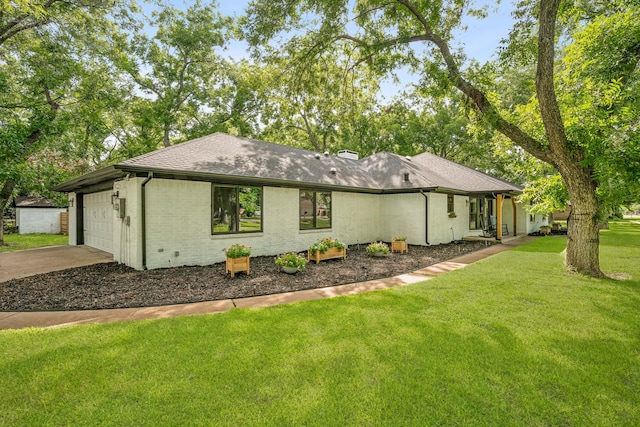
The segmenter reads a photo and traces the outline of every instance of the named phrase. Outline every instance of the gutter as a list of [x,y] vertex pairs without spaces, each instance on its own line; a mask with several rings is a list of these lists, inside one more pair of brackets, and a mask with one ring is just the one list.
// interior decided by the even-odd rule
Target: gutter
[[145,188],[148,183],[153,179],[153,172],[149,172],[148,176],[145,180],[141,185],[141,220],[142,234],[141,238],[142,242],[142,269],[147,271],[146,260],[147,256],[146,239],[146,193]]
[[425,198],[425,241],[426,245],[430,246],[429,239],[429,235],[428,228],[429,224],[428,217],[429,219],[428,210],[429,205],[428,202],[428,197],[421,188],[419,191]]

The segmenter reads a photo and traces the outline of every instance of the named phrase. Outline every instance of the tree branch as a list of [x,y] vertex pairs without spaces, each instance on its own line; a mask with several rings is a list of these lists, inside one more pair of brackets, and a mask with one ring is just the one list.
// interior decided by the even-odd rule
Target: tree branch
[[[25,21],[34,16],[27,13],[23,13],[7,23],[0,28],[0,46],[9,39],[19,33],[26,30],[43,26],[51,22],[50,18],[40,19],[30,23]],[[53,4],[63,0],[50,0],[41,6],[45,11],[50,8]]]
[[535,83],[539,103],[540,111],[546,134],[551,150],[556,152],[565,151],[568,159],[567,140],[559,107],[557,103],[554,84],[555,38],[555,22],[560,0],[541,1],[538,40],[538,59]]
[[425,17],[420,13],[414,5],[407,0],[396,0],[410,11],[423,26],[425,34],[408,38],[412,41],[425,40],[434,43],[440,52],[445,63],[450,81],[457,88],[469,99],[480,116],[489,120],[497,130],[519,145],[532,155],[544,161],[554,164],[548,150],[544,148],[542,144],[522,131],[519,127],[505,120],[483,92],[464,79],[447,43],[439,36],[435,34]]

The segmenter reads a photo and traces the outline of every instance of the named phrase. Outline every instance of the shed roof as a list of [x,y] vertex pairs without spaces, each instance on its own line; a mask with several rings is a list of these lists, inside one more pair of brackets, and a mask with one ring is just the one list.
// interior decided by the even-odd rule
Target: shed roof
[[43,197],[27,196],[19,196],[15,197],[13,203],[16,208],[55,208],[57,207],[53,202],[48,199]]
[[126,173],[152,172],[159,176],[189,177],[195,179],[250,182],[301,187],[326,187],[346,190],[378,193],[442,189],[447,191],[471,193],[478,192],[521,192],[521,187],[427,153],[410,158],[383,152],[359,160],[344,158],[262,141],[220,133],[209,135],[132,158],[114,165],[107,169],[98,170],[58,186],[58,191],[73,191],[86,186],[97,184],[100,180],[113,179]]

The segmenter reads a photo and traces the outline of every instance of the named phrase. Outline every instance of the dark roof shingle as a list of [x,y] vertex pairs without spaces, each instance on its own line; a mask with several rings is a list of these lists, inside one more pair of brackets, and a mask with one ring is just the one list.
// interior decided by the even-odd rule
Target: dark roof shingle
[[[221,133],[209,135],[135,157],[114,165],[114,169],[126,172],[136,172],[143,171],[182,174],[195,174],[202,176],[237,178],[248,180],[271,182],[300,186],[325,186],[373,192],[414,191],[421,189],[439,189],[463,192],[520,192],[521,187],[493,177],[428,153],[409,158],[385,152],[357,160],[322,154],[307,150]],[[63,184],[58,188],[64,191],[73,191],[72,186]],[[75,185],[86,185],[78,177]]]

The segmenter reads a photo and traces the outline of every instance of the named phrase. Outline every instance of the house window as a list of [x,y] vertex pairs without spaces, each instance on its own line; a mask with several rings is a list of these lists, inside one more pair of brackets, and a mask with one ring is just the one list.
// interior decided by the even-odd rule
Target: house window
[[212,234],[221,234],[255,232],[262,232],[262,217],[261,213],[262,203],[262,188],[258,187],[224,186],[222,185],[212,185]]
[[455,212],[454,205],[454,196],[452,195],[447,195],[447,213]]
[[[535,216],[537,215],[533,214],[530,214],[529,216],[529,220],[532,222],[536,221],[535,220]],[[530,206],[533,206],[533,201],[530,201]]]
[[300,190],[300,202],[299,206],[300,212],[300,230],[311,229],[331,228],[331,192],[321,192]]
[[483,228],[481,212],[483,211],[484,201],[485,200],[473,197],[470,197],[469,202],[469,229],[472,230],[481,229]]

